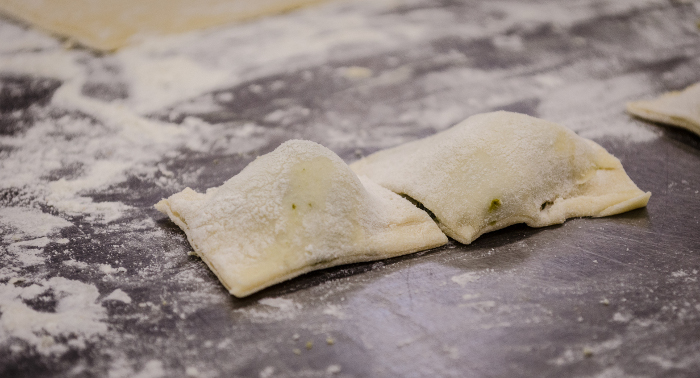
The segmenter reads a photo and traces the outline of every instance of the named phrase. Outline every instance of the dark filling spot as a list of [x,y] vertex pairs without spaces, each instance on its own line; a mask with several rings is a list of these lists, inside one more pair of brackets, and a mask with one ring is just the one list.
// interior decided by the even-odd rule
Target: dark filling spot
[[500,199],[493,199],[489,207],[488,211],[491,212],[495,211],[499,209],[501,205],[501,203]]
[[544,211],[547,207],[553,204],[553,202],[551,201],[547,201],[543,203],[542,204],[540,210],[540,211]]
[[292,209],[296,209],[296,205],[294,204],[292,204]]
[[440,223],[435,214],[424,206],[423,204],[409,196],[407,194],[399,193],[399,195],[406,199],[418,208],[426,212],[435,222]]

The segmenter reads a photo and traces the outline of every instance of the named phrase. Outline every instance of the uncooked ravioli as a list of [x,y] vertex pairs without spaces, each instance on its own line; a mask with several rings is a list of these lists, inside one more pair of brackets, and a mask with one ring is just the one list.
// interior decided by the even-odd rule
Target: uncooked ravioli
[[359,175],[365,175],[380,185],[402,195],[410,197],[429,210],[442,230],[449,236],[466,245],[484,233],[522,222],[534,227],[540,227],[560,223],[571,217],[612,215],[645,206],[651,194],[641,191],[628,177],[619,161],[594,142],[577,136],[574,132],[554,123],[521,114],[506,112],[496,112],[473,116],[445,131],[426,138],[373,154],[352,164],[351,168]]
[[198,193],[188,188],[156,204],[156,208],[167,215],[185,232],[192,247],[233,295],[241,297],[309,271],[347,263],[382,259],[444,245],[448,240],[427,214],[399,196],[364,178],[358,178],[338,156],[326,148],[313,142],[295,140],[286,142],[269,154],[259,157],[238,174],[219,187]]
[[100,50],[114,50],[125,46],[147,36],[180,33],[281,12],[323,0],[137,0],[4,0],[0,2],[0,11],[14,17],[46,30],[75,40],[89,47]]
[[655,99],[638,101],[628,103],[626,107],[628,112],[638,117],[652,121],[680,127],[684,128],[696,134],[700,135],[700,83],[696,83],[681,91],[668,92]]

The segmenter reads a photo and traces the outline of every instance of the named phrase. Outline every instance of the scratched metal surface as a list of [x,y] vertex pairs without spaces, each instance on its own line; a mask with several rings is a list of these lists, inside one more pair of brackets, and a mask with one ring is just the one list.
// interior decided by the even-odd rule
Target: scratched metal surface
[[[282,376],[501,377],[524,376],[555,377],[691,377],[700,375],[700,198],[700,137],[685,131],[628,119],[621,104],[606,98],[605,113],[597,120],[644,129],[657,136],[646,141],[603,132],[593,139],[619,158],[636,185],[653,193],[647,208],[603,219],[572,219],[561,225],[537,229],[518,226],[487,234],[467,246],[452,241],[444,247],[389,260],[338,267],[307,274],[243,299],[232,298],[200,259],[186,255],[189,246],[183,232],[151,207],[169,192],[151,183],[135,179],[93,195],[93,199],[125,202],[155,220],[164,237],[154,238],[123,221],[119,231],[108,231],[86,220],[72,219],[77,226],[63,231],[69,245],[50,245],[46,253],[51,257],[41,273],[94,283],[102,294],[120,288],[132,296],[132,304],[109,302],[107,324],[122,337],[101,339],[84,350],[52,358],[0,348],[0,377],[107,376],[117,353],[128,358],[137,370],[153,359],[162,361],[167,377],[186,376],[187,367],[196,367],[201,376]],[[492,96],[536,75],[551,73],[610,84],[613,92],[617,77],[651,81],[656,94],[700,81],[700,39],[694,26],[698,16],[692,5],[670,2],[609,17],[589,17],[562,29],[546,24],[513,28],[509,33],[520,37],[524,49],[499,49],[488,39],[439,38],[418,46],[360,56],[352,60],[329,61],[301,72],[283,72],[229,89],[236,101],[226,105],[228,111],[196,115],[212,123],[254,121],[269,127],[266,145],[252,154],[227,156],[183,151],[178,157],[162,161],[178,176],[205,167],[193,188],[200,191],[221,184],[255,158],[291,138],[308,138],[329,146],[348,162],[380,148],[371,141],[372,132],[414,138],[432,134],[436,129],[398,116],[416,108],[464,102],[466,114],[502,108],[542,116],[546,107],[541,92],[527,92],[513,103],[496,106],[468,104],[467,98]],[[399,66],[410,67],[411,80],[379,85],[336,79],[334,68],[352,65],[370,67],[378,76]],[[61,264],[63,247],[72,249],[74,259],[94,264],[119,260],[128,273],[108,280]],[[58,84],[34,78],[1,78],[25,89],[26,104],[47,100]],[[410,19],[412,12],[437,7],[458,14],[454,22],[479,18],[470,4],[444,3],[396,10],[396,16]],[[264,117],[274,110],[298,105],[312,110],[283,125]],[[361,147],[335,145],[327,137],[327,129],[367,138]],[[581,103],[559,114],[564,118],[596,110],[595,99],[582,95]],[[457,78],[462,67],[492,74],[465,87]],[[252,93],[251,83],[266,87],[280,78],[289,84],[280,92]],[[6,116],[1,122],[4,134],[23,132],[32,123],[20,125]],[[438,73],[456,79],[428,89],[425,79]],[[293,301],[293,306],[284,310],[260,302],[274,297]],[[566,96],[579,96],[576,85],[562,84]],[[450,59],[450,51],[458,51],[469,59]],[[187,282],[178,278],[184,271],[196,278]],[[451,277],[469,273],[459,284]],[[340,372],[327,371],[329,365],[339,365]]]

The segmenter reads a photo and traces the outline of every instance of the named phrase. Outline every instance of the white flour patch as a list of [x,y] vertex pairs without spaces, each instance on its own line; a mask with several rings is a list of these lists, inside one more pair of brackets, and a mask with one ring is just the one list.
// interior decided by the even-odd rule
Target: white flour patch
[[102,300],[103,301],[119,301],[124,303],[129,304],[133,301],[132,300],[128,294],[120,289],[116,289]]
[[480,278],[476,273],[470,272],[469,272],[451,277],[451,281],[456,283],[462,287],[464,287],[469,283],[471,283],[476,281]]
[[248,309],[240,309],[235,311],[243,313],[255,320],[279,320],[294,319],[303,306],[289,299],[279,298],[265,298],[258,301],[258,304],[263,305]]
[[341,320],[346,318],[347,316],[340,305],[329,304],[322,312],[327,315],[333,316]]
[[333,364],[335,365],[329,365],[326,369],[326,373],[330,375],[340,373],[342,369],[340,365]]
[[613,316],[612,320],[616,322],[626,323],[632,320],[633,316],[630,314],[624,314],[617,312],[613,315]]
[[660,134],[645,126],[638,123],[625,113],[625,103],[643,94],[652,91],[652,85],[644,75],[636,74],[617,77],[605,80],[578,80],[571,84],[562,86],[547,93],[543,98],[538,108],[539,117],[559,123],[573,130],[583,137],[591,139],[600,139],[612,137],[635,143],[649,142],[658,138]]
[[14,255],[15,260],[19,262],[21,265],[26,266],[38,265],[44,263],[44,258],[40,256],[44,252],[43,248],[51,241],[46,237],[36,239],[13,243],[6,248],[8,252]]
[[65,260],[61,263],[67,266],[82,269],[86,269],[90,266],[87,263],[75,260],[69,259],[70,260]]
[[672,272],[671,275],[672,277],[677,278],[684,277],[688,276],[688,273],[683,270],[677,270],[679,271]]
[[126,268],[120,267],[115,268],[108,264],[99,264],[99,270],[103,273],[109,275],[120,273],[124,273],[128,270]]
[[[43,355],[61,355],[72,349],[81,350],[87,348],[89,342],[94,341],[107,332],[107,325],[101,321],[106,315],[104,308],[97,303],[99,293],[96,286],[60,277],[54,277],[26,287],[18,287],[11,281],[6,284],[0,284],[0,343],[14,343],[21,341],[17,346],[23,349],[25,344]],[[52,298],[56,301],[55,310],[46,312],[36,310],[28,306],[23,300],[48,300]]]
[[275,372],[275,368],[272,366],[268,366],[266,367],[260,371],[259,376],[261,378],[271,378]]
[[5,240],[14,236],[24,238],[37,238],[52,235],[64,228],[72,226],[72,223],[62,218],[44,213],[36,209],[15,207],[5,207],[0,209],[0,223],[16,231],[19,235],[11,235],[5,236]]
[[648,125],[632,124],[624,121],[612,128],[602,128],[590,129],[580,132],[579,135],[588,139],[599,140],[612,137],[628,142],[640,143],[649,142],[659,138],[660,132],[653,130]]

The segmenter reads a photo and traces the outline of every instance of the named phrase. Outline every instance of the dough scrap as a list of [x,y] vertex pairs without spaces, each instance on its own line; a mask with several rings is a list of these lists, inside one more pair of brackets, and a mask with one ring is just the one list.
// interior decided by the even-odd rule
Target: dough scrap
[[82,44],[98,50],[109,51],[118,49],[132,43],[146,35],[161,35],[185,32],[282,12],[323,0],[180,0],[81,0],[2,0],[0,4],[0,12],[21,20],[53,33],[72,38]]
[[192,247],[233,295],[242,297],[277,283],[313,270],[349,263],[382,259],[436,247],[449,241],[427,214],[399,196],[365,178],[358,178],[336,154],[321,145],[308,141],[293,140],[284,143],[272,152],[258,158],[220,187],[208,189],[204,195],[189,188],[157,203],[154,207],[165,214],[185,232]]
[[363,175],[396,193],[408,196],[432,212],[441,229],[449,236],[466,245],[485,233],[523,222],[533,227],[541,227],[564,222],[566,218],[587,216],[600,217],[616,214],[646,206],[651,193],[641,191],[628,177],[619,161],[594,142],[578,136],[573,132],[557,124],[525,115],[501,111],[473,116],[447,130],[426,138],[376,153],[349,165],[359,175]]
[[700,135],[700,82],[687,87],[684,91],[674,91],[666,93],[655,99],[631,102],[626,104],[626,108],[629,113],[635,116],[648,120],[684,128],[696,134]]

